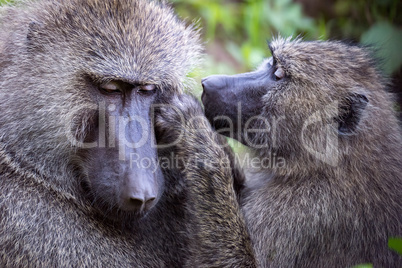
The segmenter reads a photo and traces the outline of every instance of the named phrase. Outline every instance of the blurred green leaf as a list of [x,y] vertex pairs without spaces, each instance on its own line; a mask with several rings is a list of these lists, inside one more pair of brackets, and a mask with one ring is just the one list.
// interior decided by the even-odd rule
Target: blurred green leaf
[[293,2],[289,0],[281,1],[283,0],[274,0],[265,6],[264,14],[267,20],[272,26],[278,32],[282,35],[286,36],[297,35],[302,32],[313,31],[316,27],[313,20],[305,16],[302,11],[300,4]]
[[371,264],[362,264],[354,266],[351,268],[373,268],[373,265]]
[[401,256],[402,254],[402,238],[390,238],[388,241],[388,245],[390,249],[394,250],[400,254]]
[[353,4],[349,1],[337,1],[335,5],[335,11],[338,15],[342,15],[342,16],[347,14],[351,8],[351,4]]
[[328,38],[328,33],[325,20],[323,19],[325,18],[320,18],[318,21],[318,26],[319,38],[323,40],[329,39]]
[[371,45],[377,49],[377,56],[384,61],[383,69],[386,74],[390,75],[401,67],[402,63],[402,55],[401,51],[402,47],[402,31],[394,26],[388,22],[379,22],[375,24],[367,31],[361,36],[361,43]]

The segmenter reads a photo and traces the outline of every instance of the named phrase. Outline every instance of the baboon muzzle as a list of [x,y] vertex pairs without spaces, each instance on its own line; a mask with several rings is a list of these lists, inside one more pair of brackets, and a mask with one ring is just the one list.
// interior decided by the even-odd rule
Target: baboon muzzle
[[[216,130],[229,129],[233,128],[236,133],[241,132],[245,122],[252,117],[260,114],[263,104],[262,97],[269,89],[271,80],[266,71],[259,70],[254,72],[228,76],[229,75],[213,75],[203,79],[202,84],[203,88],[202,99],[205,109],[205,115]],[[234,135],[225,131],[218,132],[231,137],[239,137],[239,135]]]

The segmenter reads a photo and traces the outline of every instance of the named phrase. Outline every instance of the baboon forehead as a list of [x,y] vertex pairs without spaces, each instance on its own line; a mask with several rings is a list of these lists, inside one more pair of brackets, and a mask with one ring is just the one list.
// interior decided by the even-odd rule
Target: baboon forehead
[[31,3],[34,15],[33,20],[39,24],[37,31],[43,31],[43,36],[47,41],[57,43],[53,46],[62,50],[68,50],[77,61],[84,62],[87,69],[92,68],[94,72],[107,71],[116,76],[121,76],[136,80],[152,82],[157,80],[174,83],[180,83],[194,66],[198,64],[201,50],[199,35],[192,25],[188,26],[175,15],[171,7],[160,1],[138,0],[117,0],[111,1],[89,0],[76,0],[54,1],[45,0],[45,1]]
[[287,74],[295,79],[314,81],[322,83],[327,80],[330,85],[334,81],[341,84],[350,85],[366,81],[367,76],[377,77],[378,75],[376,64],[373,59],[370,51],[361,47],[337,41],[303,41],[299,39],[292,40],[279,37],[270,43],[270,48],[274,57],[280,66],[282,66]]
[[287,38],[278,37],[272,41],[269,45],[272,52],[279,57],[285,57],[291,59],[293,58],[298,59],[303,59],[309,57],[313,57],[320,58],[322,62],[333,60],[346,59],[345,56],[352,55],[356,57],[349,59],[355,61],[363,61],[364,59],[371,58],[367,50],[358,46],[339,41],[303,41],[299,38],[293,39],[291,37]]

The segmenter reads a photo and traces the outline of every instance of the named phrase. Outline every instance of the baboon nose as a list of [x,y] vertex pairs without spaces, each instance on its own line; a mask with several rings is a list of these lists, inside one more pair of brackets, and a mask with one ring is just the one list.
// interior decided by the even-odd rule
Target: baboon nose
[[212,75],[202,79],[201,83],[203,87],[203,91],[202,94],[201,99],[204,105],[204,106],[208,104],[207,103],[211,104],[211,102],[214,103],[221,99],[221,95],[225,92],[224,88],[227,87],[225,76],[219,75]]
[[205,93],[209,88],[210,90],[210,83],[208,81],[209,78],[207,77],[208,78],[203,78],[201,81],[201,82],[203,89],[203,93]]
[[130,197],[125,201],[124,201],[122,205],[122,209],[126,211],[140,211],[145,212],[151,209],[155,203],[156,197],[152,195],[150,196],[134,196],[134,195]]
[[207,80],[207,78],[203,78],[201,81],[201,83],[204,90],[205,88],[205,83]]
[[203,87],[204,91],[204,92],[208,93],[208,91],[211,91],[224,88],[227,86],[225,77],[220,75],[212,75],[202,79],[201,83]]

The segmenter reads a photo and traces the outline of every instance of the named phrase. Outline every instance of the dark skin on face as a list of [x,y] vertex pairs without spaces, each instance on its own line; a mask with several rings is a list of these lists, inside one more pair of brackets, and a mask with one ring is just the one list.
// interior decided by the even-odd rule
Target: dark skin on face
[[233,127],[232,131],[237,133],[239,129],[243,129],[245,123],[252,117],[259,114],[261,109],[263,108],[262,97],[284,77],[284,73],[282,69],[276,68],[272,57],[261,65],[260,68],[253,72],[234,75],[214,75],[207,77],[202,80],[203,92],[202,97],[202,101],[205,107],[205,113],[207,117],[219,133],[228,136],[232,133],[227,132]]
[[157,94],[157,86],[149,84],[129,83],[117,80],[113,80],[109,82],[100,84],[97,89],[99,103],[104,103],[103,111],[99,108],[97,127],[92,129],[90,134],[91,138],[104,144],[86,150],[87,158],[89,162],[88,177],[89,188],[95,198],[95,202],[110,208],[115,207],[122,211],[142,215],[149,211],[157,202],[161,194],[163,181],[163,176],[157,162],[157,151],[154,140],[154,135],[151,125],[151,105],[154,101]]
[[[263,102],[263,96],[274,89],[283,87],[283,83],[287,82],[288,78],[281,67],[277,67],[274,58],[271,57],[262,64],[256,71],[252,72],[234,75],[214,75],[207,77],[202,80],[203,91],[202,95],[202,99],[205,109],[205,114],[218,133],[234,138],[247,145],[252,145],[247,142],[253,139],[253,133],[248,131],[248,123],[257,121],[262,119],[259,115],[264,107]],[[359,94],[349,94],[347,102],[342,104],[339,108],[339,117],[333,120],[339,124],[339,135],[348,135],[353,133],[359,122],[362,110],[366,107],[368,100],[366,96]]]

